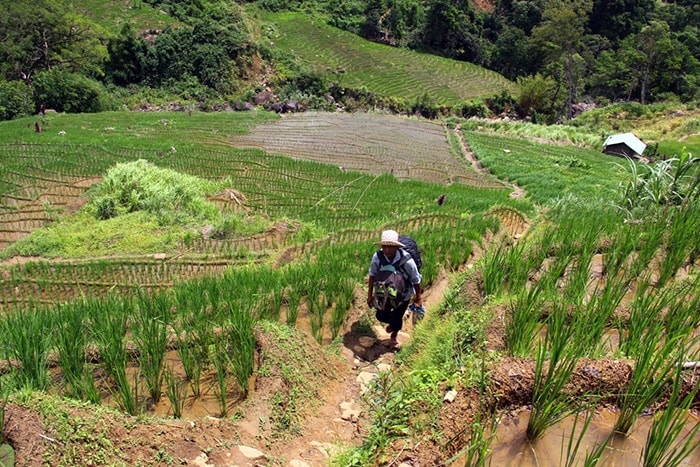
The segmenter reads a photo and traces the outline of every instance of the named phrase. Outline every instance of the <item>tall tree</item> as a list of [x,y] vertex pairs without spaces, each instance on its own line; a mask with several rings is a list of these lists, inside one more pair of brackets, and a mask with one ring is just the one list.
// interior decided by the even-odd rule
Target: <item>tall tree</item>
[[[573,116],[573,101],[581,85],[580,81],[585,71],[585,62],[581,55],[584,45],[584,39],[585,28],[592,5],[592,0],[550,0],[544,10],[542,23],[533,29],[531,37],[532,43],[545,51],[549,59],[550,75],[557,80],[563,80],[568,92],[565,111],[567,120]],[[560,74],[557,70],[561,70]]]
[[650,85],[650,80],[654,71],[668,56],[674,54],[669,25],[664,22],[653,21],[649,25],[644,27],[639,33],[629,38],[632,49],[630,53],[630,58],[636,62],[636,68],[640,95],[640,103],[645,104]]
[[599,34],[607,38],[616,43],[630,35],[639,32],[648,22],[653,15],[657,1],[655,0],[595,0],[590,17],[589,25],[590,31],[594,34]]
[[35,0],[31,2],[19,2],[12,0],[0,0],[0,6],[3,12],[0,16],[0,73],[8,79],[19,79],[29,82],[36,72],[58,67],[67,71],[96,76],[101,76],[103,63],[107,56],[106,40],[108,35],[101,27],[82,16],[72,13],[70,8],[60,0]]
[[427,7],[424,37],[424,43],[433,50],[441,52],[451,58],[468,61],[474,61],[479,54],[479,26],[476,20],[476,14],[469,0],[430,0]]

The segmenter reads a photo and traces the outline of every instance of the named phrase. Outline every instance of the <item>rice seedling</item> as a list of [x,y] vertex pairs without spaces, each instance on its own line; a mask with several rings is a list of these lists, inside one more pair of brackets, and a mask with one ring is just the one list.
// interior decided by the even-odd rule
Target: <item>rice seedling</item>
[[665,466],[672,467],[682,465],[687,458],[700,447],[700,439],[695,437],[700,429],[700,422],[695,423],[685,434],[681,433],[688,423],[687,416],[698,390],[697,384],[693,384],[693,389],[683,397],[681,393],[681,387],[684,379],[683,374],[684,370],[683,366],[684,360],[682,355],[676,362],[676,366],[671,387],[671,394],[665,409],[655,415],[651,428],[647,436],[646,442],[640,456],[640,465],[647,467]]
[[201,389],[200,383],[201,379],[202,364],[204,353],[197,344],[192,336],[186,337],[185,333],[177,333],[178,342],[177,353],[185,373],[185,378],[190,384],[194,396],[199,396]]
[[181,418],[183,411],[187,393],[187,388],[186,381],[182,381],[175,373],[172,365],[167,368],[165,375],[166,389],[166,393],[171,406],[172,413],[174,418]]
[[507,270],[505,262],[506,253],[508,246],[502,242],[493,247],[489,248],[484,255],[481,262],[482,283],[483,293],[485,297],[498,296],[502,291],[507,274]]
[[617,327],[618,327],[620,339],[619,349],[622,354],[628,357],[632,357],[640,352],[642,346],[649,344],[641,339],[648,330],[654,327],[653,323],[658,320],[661,312],[666,305],[669,298],[666,292],[653,288],[649,275],[645,275],[639,279],[634,299],[630,308],[630,314],[627,320],[618,319]]
[[141,372],[145,379],[146,387],[153,402],[157,403],[160,399],[163,380],[163,365],[168,342],[167,336],[170,308],[170,300],[167,294],[163,293],[156,294],[152,297],[147,296],[143,291],[139,293],[135,321],[132,326],[132,335],[139,353],[138,358]]
[[86,316],[84,303],[76,303],[71,305],[65,305],[58,310],[57,329],[55,341],[58,355],[58,364],[62,371],[66,384],[67,394],[71,397],[88,400],[94,403],[99,401],[99,393],[96,388],[91,372],[85,370],[87,363],[85,350],[86,340],[84,320]]
[[337,292],[329,292],[335,295],[336,299],[335,304],[331,310],[330,325],[331,339],[335,339],[337,337],[350,309],[354,295],[354,281],[347,279],[341,279],[340,277],[335,285]]
[[41,307],[26,310],[19,309],[6,315],[0,324],[4,338],[3,345],[8,362],[12,368],[11,360],[15,359],[21,363],[17,373],[20,386],[44,391],[49,385],[48,370],[48,353],[51,346],[51,330],[53,326],[53,317],[48,309]]
[[525,436],[530,440],[538,439],[544,434],[545,430],[571,414],[578,412],[580,403],[570,400],[569,396],[562,390],[571,377],[579,358],[580,350],[579,344],[573,342],[574,328],[568,324],[565,309],[559,306],[548,317],[547,322],[548,326],[545,341],[538,344],[535,367],[532,405]]
[[254,328],[258,319],[251,310],[242,308],[231,303],[231,319],[224,329],[224,334],[227,346],[224,350],[230,362],[231,370],[242,393],[246,398],[249,389],[248,382],[253,373],[256,341],[254,333]]
[[682,284],[671,288],[666,288],[670,297],[663,320],[666,335],[690,337],[697,328],[700,321],[700,316],[697,312],[700,307],[700,276],[696,276],[694,280]]
[[123,367],[117,368],[112,371],[112,377],[116,384],[116,389],[112,393],[120,409],[129,415],[136,416],[141,412],[142,406],[140,403],[140,372],[136,371],[133,375],[132,381],[129,381],[126,369],[126,365]]
[[[577,412],[574,416],[574,421],[571,430],[571,432],[567,438],[564,434],[562,438],[562,444],[560,457],[562,460],[560,465],[564,465],[567,467],[574,467],[577,465],[576,458],[581,447],[581,445],[588,430],[595,414],[594,410],[586,409],[582,412]],[[583,419],[583,423],[577,435],[577,428],[582,417]],[[564,441],[566,441],[566,448],[564,445]]]
[[660,397],[676,365],[675,359],[669,359],[681,341],[678,336],[663,336],[663,327],[661,322],[656,321],[642,334],[641,340],[645,344],[640,346],[636,354],[631,355],[636,361],[631,373],[629,383],[624,393],[619,396],[619,414],[614,426],[614,431],[626,436],[630,433],[637,419],[643,411]]
[[542,290],[540,286],[536,285],[528,289],[522,289],[514,300],[510,303],[505,320],[505,340],[509,353],[514,356],[529,357],[532,352],[534,344],[534,336],[537,336],[543,325],[540,321],[542,314],[541,310],[544,300],[541,298]]
[[667,236],[663,253],[658,268],[657,286],[662,286],[672,279],[687,260],[693,247],[697,244],[697,232],[700,231],[700,216],[694,206],[689,204],[673,210],[669,216],[669,225],[667,229]]
[[215,393],[218,404],[221,417],[226,417],[228,412],[228,376],[227,367],[230,360],[225,345],[220,343],[216,348],[215,353],[212,358],[215,370]]
[[585,303],[585,310],[576,310],[574,317],[575,338],[580,344],[583,355],[597,356],[599,352],[605,330],[611,324],[613,315],[628,290],[629,284],[628,280],[614,276],[608,276],[603,286],[599,289],[597,288],[590,300]]

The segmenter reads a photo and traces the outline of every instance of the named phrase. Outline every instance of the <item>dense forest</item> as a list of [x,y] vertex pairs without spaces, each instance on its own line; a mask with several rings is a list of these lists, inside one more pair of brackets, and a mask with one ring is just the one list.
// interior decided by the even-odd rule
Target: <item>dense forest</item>
[[[700,89],[700,0],[534,0],[530,1],[418,0],[261,0],[246,2],[215,0],[131,0],[125,3],[130,11],[145,10],[167,15],[169,21],[162,27],[154,27],[141,17],[105,21],[95,11],[103,2],[84,0],[0,0],[4,13],[0,21],[0,120],[5,120],[47,109],[70,112],[93,112],[128,107],[145,102],[195,102],[205,109],[217,109],[230,102],[251,102],[255,93],[267,86],[279,96],[307,96],[309,105],[323,105],[337,75],[320,75],[273,46],[262,25],[255,20],[255,9],[301,11],[329,24],[376,42],[471,62],[500,73],[518,84],[518,94],[499,97],[511,101],[514,113],[549,122],[571,119],[575,103],[633,101],[643,104],[662,101],[699,102]],[[332,97],[342,100],[343,92]]]

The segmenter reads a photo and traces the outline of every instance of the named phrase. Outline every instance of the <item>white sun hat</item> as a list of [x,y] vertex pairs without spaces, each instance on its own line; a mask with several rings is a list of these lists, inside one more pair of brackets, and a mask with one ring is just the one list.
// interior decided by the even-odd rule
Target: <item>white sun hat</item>
[[405,245],[400,242],[398,238],[399,236],[397,232],[393,230],[387,230],[382,232],[381,241],[375,243],[376,245],[385,246],[389,246],[404,247]]

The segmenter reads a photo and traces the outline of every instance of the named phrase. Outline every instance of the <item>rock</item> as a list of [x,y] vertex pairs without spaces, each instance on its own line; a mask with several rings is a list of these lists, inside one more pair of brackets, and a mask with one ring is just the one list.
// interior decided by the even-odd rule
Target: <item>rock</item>
[[453,402],[456,397],[458,393],[454,390],[449,390],[445,395],[443,400],[447,402]]
[[206,461],[208,461],[208,456],[204,453],[202,453],[189,463],[189,465],[193,465],[199,467],[213,467],[214,465],[215,464],[210,464]]
[[295,459],[294,459],[289,462],[289,466],[292,467],[311,467],[310,464],[307,463],[301,460]]
[[361,371],[358,375],[356,379],[360,384],[362,393],[366,392],[370,385],[373,380],[377,378],[376,374],[365,371]]
[[377,363],[377,368],[380,373],[386,373],[391,371],[392,370],[392,366],[386,363],[379,363],[378,365]]
[[372,347],[376,341],[376,339],[372,337],[368,336],[359,336],[358,341],[359,345],[365,349],[368,349]]
[[341,414],[341,419],[355,423],[359,420],[359,415],[361,411],[360,405],[354,402],[351,401],[347,402],[343,402],[340,404]]
[[266,458],[265,454],[258,450],[254,448],[246,446],[240,445],[239,444],[238,448],[241,454],[248,459],[254,460]]

